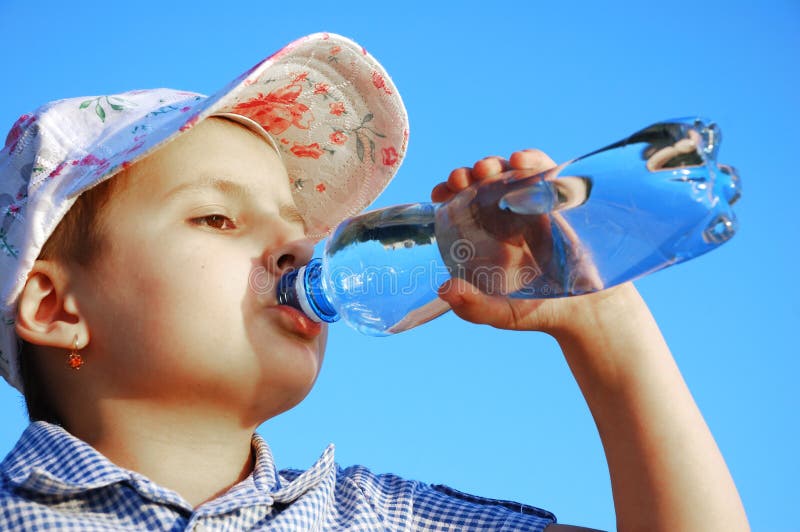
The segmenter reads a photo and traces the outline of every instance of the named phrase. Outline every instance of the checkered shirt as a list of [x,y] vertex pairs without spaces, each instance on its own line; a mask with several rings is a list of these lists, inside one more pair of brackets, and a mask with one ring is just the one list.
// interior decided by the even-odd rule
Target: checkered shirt
[[335,465],[333,446],[328,447],[318,461],[306,471],[287,470],[278,472],[268,445],[257,433],[252,438],[256,461],[253,473],[221,496],[194,508],[175,492],[156,485],[141,474],[118,467],[90,446],[58,426],[36,421],[27,428],[14,448],[0,465],[0,529],[33,531],[48,530],[104,531],[113,530],[193,530],[222,531],[265,530],[286,531],[299,530],[516,531],[542,530],[556,518],[549,512],[530,506],[466,495],[447,487],[406,480],[387,474],[376,475],[360,465],[343,469]]

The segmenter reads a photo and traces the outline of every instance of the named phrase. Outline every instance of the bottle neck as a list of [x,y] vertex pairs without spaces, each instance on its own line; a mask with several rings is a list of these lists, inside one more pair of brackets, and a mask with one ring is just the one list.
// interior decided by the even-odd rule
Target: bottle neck
[[291,306],[301,311],[312,320],[319,322],[333,322],[338,321],[340,317],[323,289],[322,259],[316,258],[298,269],[288,272],[281,277],[278,285],[277,296],[278,304]]

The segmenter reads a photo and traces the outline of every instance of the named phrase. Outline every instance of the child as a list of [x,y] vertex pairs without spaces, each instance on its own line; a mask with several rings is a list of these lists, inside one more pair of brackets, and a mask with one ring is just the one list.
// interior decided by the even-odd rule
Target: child
[[[344,218],[363,210],[388,183],[406,151],[407,125],[404,107],[388,75],[362,48],[338,36],[319,33],[289,45],[211,97],[164,89],[52,102],[14,124],[0,157],[4,217],[0,237],[4,325],[0,339],[0,370],[8,382],[24,393],[32,423],[0,467],[0,523],[4,529],[145,530],[320,530],[567,530],[549,512],[525,505],[470,496],[451,489],[373,473],[361,467],[337,468],[330,448],[310,470],[278,472],[266,443],[254,432],[261,423],[299,404],[312,388],[322,362],[327,330],[290,307],[277,305],[273,288],[281,274],[310,260],[314,244]],[[589,296],[553,301],[512,301],[480,295],[462,280],[441,287],[441,295],[463,319],[504,328],[548,331],[558,340],[595,417],[608,458],[620,530],[747,530],[747,521],[728,471],[644,303],[630,284]],[[490,179],[505,168],[545,169],[554,163],[539,151],[522,151],[505,160],[487,157],[470,169],[457,169],[431,193],[435,201],[443,201],[475,180]]]

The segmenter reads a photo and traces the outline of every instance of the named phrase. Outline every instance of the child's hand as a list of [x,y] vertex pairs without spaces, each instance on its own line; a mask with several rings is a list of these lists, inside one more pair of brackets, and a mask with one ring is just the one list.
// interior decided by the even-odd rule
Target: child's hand
[[[450,304],[457,315],[469,321],[488,324],[499,328],[533,330],[540,330],[554,334],[563,324],[578,325],[575,309],[587,310],[586,306],[606,297],[606,293],[576,298],[540,300],[512,299],[488,296],[463,279],[454,279],[444,284],[440,290],[441,297]],[[519,220],[513,219],[508,220],[488,218],[481,221],[481,225],[498,239],[493,250],[481,249],[481,255],[489,254],[496,257],[507,272],[532,267],[543,269],[553,267],[547,259],[551,249],[549,221],[546,228],[542,225],[545,218],[540,216],[521,220],[531,226],[522,229],[530,234],[523,238],[519,227],[504,227],[504,225],[519,225]],[[446,201],[475,182],[495,179],[503,172],[510,170],[530,170],[534,172],[542,172],[556,166],[553,160],[539,150],[526,150],[513,153],[508,161],[494,156],[477,161],[473,168],[460,168],[453,171],[446,182],[438,184],[431,193],[432,200],[438,202]],[[601,289],[602,284],[593,264],[578,260],[570,266],[578,272],[578,288],[584,291]],[[509,293],[521,288],[508,282],[502,289]],[[562,219],[560,223],[563,233],[571,235],[571,230]],[[574,250],[580,249],[576,238],[572,238]],[[556,212],[552,217],[557,223],[561,219]],[[514,279],[515,275],[509,274],[507,279]]]
[[[631,282],[587,295],[557,299],[529,300],[487,295],[462,279],[454,278],[440,286],[440,295],[462,319],[501,328],[545,331],[555,337],[597,423],[609,467],[619,529],[632,530],[748,530],[747,517],[725,463],[686,386],[653,317]],[[541,172],[555,166],[554,161],[538,150],[515,151],[508,161],[494,156],[477,162],[474,167],[454,170],[447,181],[432,189],[433,201],[446,201],[475,182],[494,179],[506,169],[528,169]],[[489,217],[478,222],[499,239],[493,243],[504,263],[519,264],[521,253],[514,253],[516,229],[506,234],[506,219]],[[528,235],[525,244],[537,262],[546,262],[546,236]],[[577,261],[582,282],[593,282],[591,260]],[[534,219],[533,232],[548,229]],[[560,225],[557,212],[548,218]],[[580,242],[568,236],[572,243]]]

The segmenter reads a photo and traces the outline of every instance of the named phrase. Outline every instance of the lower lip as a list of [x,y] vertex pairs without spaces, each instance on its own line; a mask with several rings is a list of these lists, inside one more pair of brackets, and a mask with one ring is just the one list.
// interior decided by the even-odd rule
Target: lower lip
[[282,323],[286,329],[301,337],[309,340],[313,340],[321,334],[322,330],[323,324],[312,320],[300,311],[292,307],[284,305],[277,305],[274,309],[280,313]]

